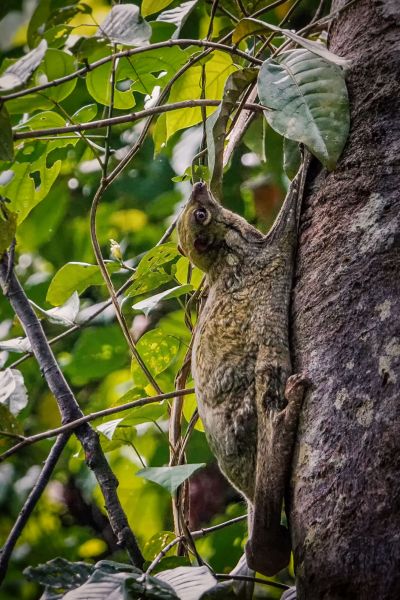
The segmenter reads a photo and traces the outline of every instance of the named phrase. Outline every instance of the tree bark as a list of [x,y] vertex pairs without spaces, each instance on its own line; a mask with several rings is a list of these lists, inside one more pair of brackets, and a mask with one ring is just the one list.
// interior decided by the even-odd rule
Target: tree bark
[[[307,371],[314,386],[304,405],[295,452],[290,490],[290,517],[295,557],[298,596],[300,600],[375,599],[400,598],[400,213],[400,2],[396,0],[359,0],[334,21],[330,33],[330,49],[352,60],[347,78],[351,107],[351,129],[349,141],[335,171],[314,173],[305,201],[294,291],[292,339],[296,371]],[[331,9],[343,6],[343,0],[337,0]]]

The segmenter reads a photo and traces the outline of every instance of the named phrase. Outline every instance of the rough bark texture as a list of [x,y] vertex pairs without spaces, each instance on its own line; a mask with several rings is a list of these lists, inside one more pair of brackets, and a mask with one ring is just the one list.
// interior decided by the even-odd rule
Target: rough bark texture
[[[315,174],[305,200],[293,306],[293,345],[297,370],[307,370],[315,386],[304,406],[294,459],[290,495],[291,523],[297,573],[298,598],[307,600],[370,599],[400,599],[400,244],[400,0],[359,0],[335,21],[330,32],[330,49],[352,60],[347,79],[351,105],[352,123],[350,137],[337,169],[329,174],[323,170]],[[333,10],[343,5],[341,0],[333,4]]]

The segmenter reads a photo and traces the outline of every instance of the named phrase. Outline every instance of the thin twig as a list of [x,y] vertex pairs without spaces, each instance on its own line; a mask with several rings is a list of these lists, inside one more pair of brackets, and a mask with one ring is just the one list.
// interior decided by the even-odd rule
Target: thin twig
[[43,468],[29,495],[20,511],[11,531],[2,547],[0,555],[0,583],[2,582],[6,574],[10,557],[15,546],[28,520],[48,483],[56,465],[70,437],[70,433],[66,432],[58,437],[45,461]]
[[[191,535],[194,540],[198,539],[227,527],[243,521],[247,519],[247,515],[243,515],[224,522],[217,525],[191,532]],[[185,536],[179,536],[164,547],[162,549],[149,566],[146,571],[146,575],[150,574],[161,560],[174,546],[183,541],[185,541]]]
[[289,589],[289,586],[281,583],[275,582],[271,580],[262,579],[257,577],[246,576],[225,574],[215,574],[215,577],[220,580],[228,580],[241,581],[245,581],[267,585],[278,589],[285,590]]
[[23,438],[20,442],[4,452],[0,456],[0,463],[10,456],[24,447],[40,441],[46,439],[54,437],[62,433],[73,430],[84,424],[100,418],[126,411],[127,410],[141,407],[153,403],[158,402],[178,396],[183,396],[195,393],[195,388],[190,388],[177,391],[178,390],[150,397],[145,397],[122,404],[118,406],[112,407],[88,414],[73,420],[59,427],[42,432],[28,437],[18,436]]
[[[42,326],[14,272],[11,275],[8,290],[5,285],[8,261],[8,255],[4,254],[0,262],[0,283],[4,293],[21,323],[32,347],[33,352],[48,385],[56,400],[64,424],[84,416],[52,352],[45,335]],[[144,560],[138,545],[119,500],[117,493],[118,481],[108,463],[101,447],[98,434],[90,427],[87,422],[76,429],[76,434],[83,448],[87,465],[93,472],[98,482],[104,498],[106,508],[112,529],[121,547],[125,548],[132,561],[138,568],[142,568]]]

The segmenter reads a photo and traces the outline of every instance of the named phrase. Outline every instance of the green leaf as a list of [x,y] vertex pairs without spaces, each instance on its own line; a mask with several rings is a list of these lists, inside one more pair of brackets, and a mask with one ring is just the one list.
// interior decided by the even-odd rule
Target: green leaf
[[135,278],[132,285],[128,289],[125,294],[129,297],[132,297],[143,294],[150,291],[154,290],[158,288],[162,285],[172,280],[172,277],[166,273],[162,270],[158,271],[145,273],[138,278]]
[[185,285],[177,286],[171,289],[166,290],[139,302],[133,305],[132,308],[135,310],[139,310],[144,312],[146,316],[158,305],[161,301],[179,297],[184,294],[188,293],[193,290],[193,286],[190,283]]
[[[54,276],[50,283],[46,298],[46,300],[55,306],[59,306],[68,300],[72,294],[76,291],[80,294],[86,290],[89,286],[96,285],[103,285],[104,281],[99,267],[88,263],[70,262],[63,266]],[[116,262],[106,262],[107,272],[111,274],[119,270],[121,268]]]
[[[211,99],[218,100],[222,98],[225,83],[229,75],[237,70],[230,56],[219,51],[215,51],[205,65],[206,75],[205,97]],[[170,94],[168,102],[172,103],[187,100],[200,99],[202,95],[201,84],[202,66],[194,66],[189,69],[175,82]],[[200,107],[176,110],[166,113],[166,123],[167,139],[177,131],[198,124],[202,119],[202,115]],[[206,112],[208,116],[213,113],[216,109],[215,107],[207,107]]]
[[118,600],[140,598],[144,597],[149,600],[176,600],[178,597],[169,584],[162,580],[151,576],[143,578],[143,572],[133,566],[104,560],[92,565],[80,562],[74,563],[58,558],[36,567],[29,567],[24,570],[25,576],[30,580],[45,586],[45,594],[42,599],[62,598],[66,600],[87,600],[91,598],[98,600]]
[[14,157],[13,136],[11,124],[9,116],[7,109],[5,105],[3,105],[0,110],[0,160],[5,161],[12,161]]
[[[144,334],[139,340],[137,344],[137,349],[141,357],[151,373],[154,377],[167,369],[175,359],[178,353],[180,344],[179,340],[173,336],[167,335],[162,329],[154,329]],[[149,383],[136,360],[132,359],[131,370],[132,376],[135,386],[145,386]]]
[[29,581],[33,581],[43,586],[47,586],[55,590],[64,591],[78,587],[93,573],[95,566],[82,562],[71,562],[59,557],[57,557],[44,564],[40,564],[34,567],[30,566],[24,569],[23,573]]
[[[153,561],[165,546],[175,539],[175,535],[174,532],[168,531],[161,531],[151,537],[146,543],[143,549],[143,555],[146,561]],[[166,556],[174,556],[176,549],[177,548],[173,548],[164,555]]]
[[0,257],[8,249],[13,240],[15,236],[17,225],[17,213],[10,211],[0,197]]
[[163,21],[169,23],[174,24],[177,28],[172,37],[174,39],[178,38],[180,31],[185,23],[190,14],[195,7],[198,0],[189,0],[184,2],[176,7],[160,14],[157,18],[158,21]]
[[155,272],[162,266],[170,262],[180,256],[180,255],[174,242],[169,242],[153,248],[144,255],[138,266],[135,274],[135,278],[149,272]]
[[85,123],[90,121],[94,119],[97,113],[97,105],[93,103],[88,105],[84,106],[79,109],[73,114],[71,118],[71,122],[76,123]]
[[145,17],[158,12],[162,10],[171,4],[172,4],[173,0],[143,0],[141,10],[143,17]]
[[169,81],[176,72],[188,60],[188,52],[175,46],[168,48],[163,48],[161,53],[159,50],[152,50],[130,58],[130,68],[126,67],[124,72],[130,81],[130,89],[141,93],[150,95],[156,86],[163,86],[165,82]]
[[258,91],[261,102],[273,110],[264,111],[265,117],[272,128],[285,137],[302,143],[330,170],[334,168],[346,142],[350,123],[347,91],[342,70],[338,67],[311,53],[307,50],[294,50],[283,54],[275,61],[269,59],[262,64],[258,79]]
[[[36,83],[43,83],[43,79],[46,81],[51,81],[70,74],[76,70],[75,58],[71,55],[59,49],[49,48],[46,53],[43,61],[35,73],[35,77]],[[42,94],[46,97],[58,102],[63,100],[68,97],[75,87],[77,82],[77,77],[67,82],[57,86],[43,90]]]
[[[183,410],[182,410],[185,420],[189,423],[192,417],[194,412],[197,408],[197,403],[195,394],[188,394],[185,398],[183,405]],[[200,418],[199,418],[194,426],[196,430],[200,431],[200,432],[204,433],[204,426]]]
[[[166,408],[163,402],[159,403],[155,402],[144,406],[131,409],[126,417],[123,418],[123,424],[135,426],[145,423],[153,422],[166,414]],[[144,392],[142,391],[141,397],[145,396]],[[124,400],[124,402],[128,402],[130,400]]]
[[8,67],[0,77],[0,90],[10,90],[23,85],[29,78],[33,72],[39,65],[44,57],[47,49],[47,42],[43,39],[38,46]]
[[73,349],[70,362],[66,364],[65,369],[74,384],[79,385],[83,385],[90,381],[95,381],[101,379],[106,375],[124,366],[128,359],[128,352],[125,340],[118,326],[108,326],[106,327],[92,327],[83,331]]
[[[0,430],[4,432],[9,434],[18,435],[22,434],[22,429],[20,424],[10,410],[6,404],[0,403]],[[0,448],[2,451],[14,444],[16,440],[12,440],[9,436],[4,436],[0,434]]]
[[26,128],[30,130],[39,129],[43,129],[57,127],[62,127],[66,125],[65,119],[59,114],[53,111],[45,111],[36,114],[26,121],[17,127],[16,129]]
[[348,60],[338,56],[328,50],[325,46],[318,42],[311,41],[298,35],[291,31],[271,24],[263,21],[251,18],[245,18],[238,23],[232,36],[232,41],[236,46],[245,37],[259,33],[272,31],[283,35],[309,51],[336,65],[344,66],[348,66]]
[[301,154],[298,142],[292,141],[285,137],[283,145],[284,161],[284,169],[287,176],[291,180],[294,178],[298,171],[300,167],[301,161]]
[[153,482],[156,483],[165,489],[172,495],[183,482],[189,478],[192,474],[205,466],[205,463],[199,463],[195,464],[188,464],[171,467],[158,467],[148,468],[137,471],[136,475]]
[[123,4],[121,5],[114,5],[107,16],[101,24],[96,34],[97,37],[102,37],[119,44],[134,46],[141,46],[150,39],[152,31],[150,25],[144,20],[140,18],[139,8],[132,4]]
[[199,268],[191,266],[188,258],[182,256],[176,264],[176,268],[175,277],[178,282],[183,285],[189,283],[188,277],[189,273],[189,266],[190,268],[191,275],[190,278],[190,284],[197,290],[204,276],[203,272]]
[[[114,107],[115,109],[131,109],[135,104],[135,99],[130,88],[130,78],[135,76],[133,68],[127,59],[120,59],[115,72]],[[85,80],[88,92],[98,103],[108,106],[110,103],[111,96],[110,81],[112,69],[112,60],[87,73]],[[107,48],[102,48],[93,54],[92,59],[92,63],[111,54]],[[125,91],[119,91],[118,84],[122,81],[129,81],[129,88]]]
[[[12,211],[17,213],[19,224],[25,219],[34,206],[35,206],[44,199],[55,181],[60,171],[61,165],[61,161],[56,161],[50,168],[46,164],[46,152],[39,152],[39,156],[35,161],[32,157],[32,162],[29,162],[29,153],[24,156],[24,162],[18,162],[18,155],[9,172],[10,177],[5,185],[0,186],[0,193],[11,201],[7,207]],[[37,146],[33,145],[33,156]],[[36,175],[36,181],[32,176]]]
[[247,86],[256,79],[258,71],[253,68],[249,68],[236,71],[230,75],[226,81],[223,94],[222,103],[206,122],[206,128],[208,159],[208,166],[211,178],[210,183],[211,190],[217,198],[221,198],[223,167],[223,159],[226,128],[231,114],[236,108],[236,103]]

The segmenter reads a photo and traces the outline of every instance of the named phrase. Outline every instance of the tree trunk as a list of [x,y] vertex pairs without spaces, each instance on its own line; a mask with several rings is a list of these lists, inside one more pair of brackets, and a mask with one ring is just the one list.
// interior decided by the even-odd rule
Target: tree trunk
[[[400,0],[359,0],[334,21],[330,33],[330,49],[352,60],[347,78],[351,107],[351,131],[349,140],[336,170],[332,174],[322,170],[314,176],[305,199],[293,303],[293,347],[296,371],[307,371],[314,385],[305,402],[295,451],[290,494],[290,517],[293,539],[299,599],[318,600],[356,599],[377,600],[400,599],[400,212]],[[331,9],[342,7],[345,1],[338,0]]]

